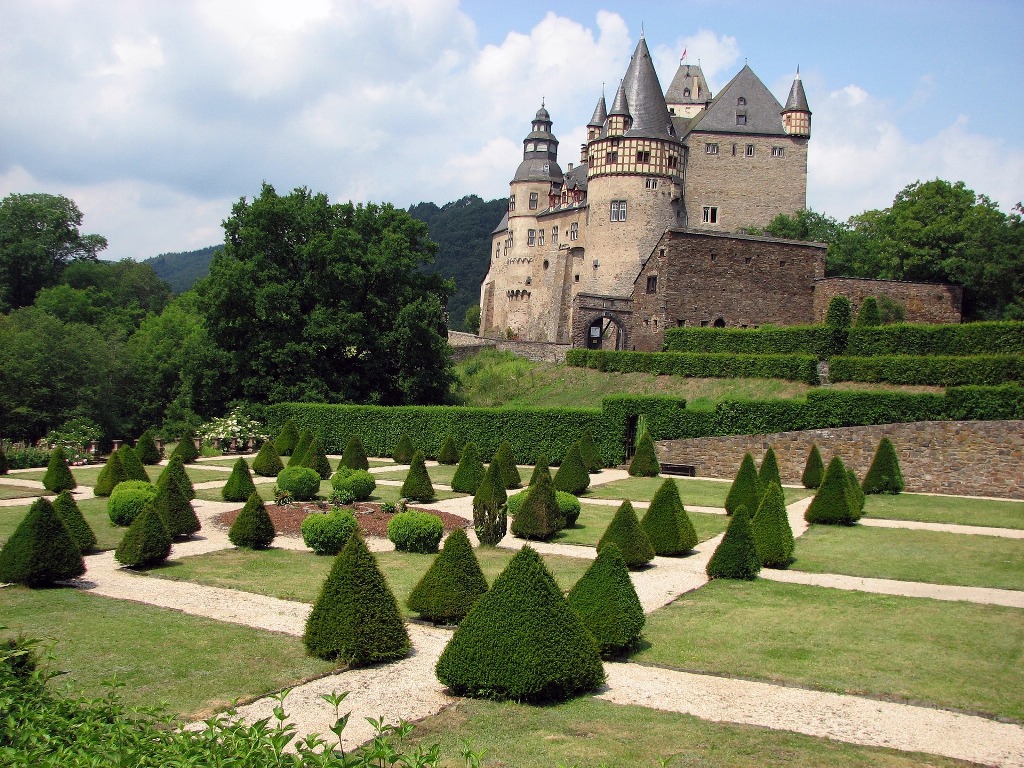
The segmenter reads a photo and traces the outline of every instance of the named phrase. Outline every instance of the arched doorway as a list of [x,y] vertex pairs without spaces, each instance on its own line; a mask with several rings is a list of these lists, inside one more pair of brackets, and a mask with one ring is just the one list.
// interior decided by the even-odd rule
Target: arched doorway
[[626,331],[624,323],[617,317],[607,312],[592,319],[587,327],[586,348],[591,349],[622,350],[626,349]]
[[718,328],[722,328],[726,327],[726,322],[722,317],[718,317],[713,323],[713,327]]

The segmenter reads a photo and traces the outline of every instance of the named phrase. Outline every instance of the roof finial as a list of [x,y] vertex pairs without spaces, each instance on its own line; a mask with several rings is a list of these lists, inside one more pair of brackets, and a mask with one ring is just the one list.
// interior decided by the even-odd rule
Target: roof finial
[[542,94],[542,108],[546,107],[545,106],[545,98]]
[[645,38],[644,24],[645,23],[641,22],[641,40],[644,40]]
[[796,70],[796,79],[800,79],[800,67],[798,63]]

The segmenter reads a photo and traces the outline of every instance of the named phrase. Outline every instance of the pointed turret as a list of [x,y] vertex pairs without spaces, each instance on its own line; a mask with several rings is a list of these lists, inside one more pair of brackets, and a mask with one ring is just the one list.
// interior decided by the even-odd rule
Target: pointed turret
[[809,137],[810,133],[811,112],[809,108],[798,67],[786,104],[782,112],[783,124],[787,133],[791,135]]
[[588,141],[599,138],[603,130],[608,116],[605,98],[603,93],[596,105],[593,115],[588,125]]
[[606,135],[618,136],[622,135],[630,128],[632,121],[624,85],[621,81],[613,101],[611,109],[608,114]]
[[552,121],[542,99],[542,104],[536,113],[532,123],[532,129],[523,142],[523,160],[516,172],[513,182],[520,181],[548,181],[562,183],[563,174],[557,163],[558,140],[551,131]]
[[662,139],[675,139],[675,132],[662,90],[645,39],[641,37],[632,57],[624,78],[623,85],[633,123],[627,130],[627,135],[631,137]]

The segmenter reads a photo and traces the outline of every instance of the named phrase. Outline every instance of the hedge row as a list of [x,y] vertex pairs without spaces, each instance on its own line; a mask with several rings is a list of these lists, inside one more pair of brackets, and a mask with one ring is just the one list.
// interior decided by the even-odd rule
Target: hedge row
[[811,355],[819,359],[842,353],[846,343],[847,329],[818,325],[803,326],[767,327],[755,329],[728,329],[705,327],[694,328],[682,327],[665,329],[665,351],[688,353],[718,353],[768,355]]
[[983,355],[961,356],[917,355],[885,355],[868,357],[846,356],[833,357],[829,361],[829,378],[833,381],[885,382],[906,385],[960,386],[965,385],[997,386],[1006,383],[1024,381],[1024,355]]
[[566,363],[571,366],[592,368],[603,371],[634,372],[706,378],[768,378],[800,381],[810,384],[818,384],[817,357],[810,355],[784,354],[765,354],[649,352],[587,350],[580,349],[567,352]]
[[904,324],[851,329],[845,353],[851,356],[906,355],[931,355],[954,356],[1009,354],[1024,355],[1024,322],[999,321],[936,325]]

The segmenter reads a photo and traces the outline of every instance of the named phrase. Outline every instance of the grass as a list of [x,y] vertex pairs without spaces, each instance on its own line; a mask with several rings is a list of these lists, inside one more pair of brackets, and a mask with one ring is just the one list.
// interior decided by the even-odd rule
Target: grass
[[[617,499],[628,499],[632,501],[651,501],[666,478],[662,477],[650,478],[631,477],[626,479],[591,487],[585,496],[596,498]],[[732,483],[705,479],[673,479],[677,486],[684,506],[701,506],[723,508]],[[814,495],[814,491],[801,488],[784,488],[786,504]]]
[[[78,506],[97,538],[97,548],[101,550],[113,549],[117,547],[126,529],[114,526],[111,522],[107,512],[107,498],[93,498],[84,500],[75,500]],[[28,512],[30,505],[11,507],[0,507],[0,544],[6,541]]]
[[644,633],[647,646],[633,657],[637,660],[691,670],[798,684],[833,691],[863,694],[1024,720],[1024,664],[1024,610],[1010,608],[852,592],[758,580],[752,583],[717,580],[649,616]]
[[1023,590],[1024,586],[1024,540],[985,536],[903,529],[814,525],[796,541],[794,569],[816,572],[966,586]]
[[[151,576],[240,590],[308,603],[315,602],[334,559],[294,550],[272,549],[261,552],[240,549],[220,551],[172,561],[148,572]],[[430,566],[435,556],[398,552],[374,553],[403,610],[408,596],[417,582]],[[559,585],[567,592],[590,565],[590,560],[546,555],[544,559]],[[515,554],[514,550],[495,548],[477,548],[476,554],[485,575],[490,583],[501,572]]]
[[[104,465],[91,465],[84,467],[72,467],[71,471],[79,487],[94,487]],[[190,466],[185,469],[191,481],[196,483],[222,479],[226,482],[229,473],[222,470],[213,470],[195,469]],[[47,469],[43,468],[35,471],[24,473],[19,473],[18,477],[42,481]],[[147,466],[146,470],[151,482],[155,483],[163,470],[163,466]]]
[[974,499],[951,496],[935,496],[906,493],[896,495],[878,494],[867,495],[865,510],[865,515],[869,517],[904,520],[1024,529],[1024,501]]
[[[580,516],[573,528],[562,529],[551,541],[562,544],[577,544],[595,547],[618,509],[614,506],[582,503]],[[687,512],[698,534],[699,541],[704,541],[723,532],[729,520],[723,515],[694,512]],[[642,519],[647,510],[636,509],[637,517]]]
[[438,714],[418,722],[410,743],[427,746],[439,741],[444,755],[460,754],[460,739],[470,740],[475,751],[487,750],[485,765],[525,768],[551,768],[555,766],[600,766],[604,768],[657,768],[660,759],[670,758],[672,768],[760,768],[765,765],[781,768],[950,768],[969,764],[941,757],[847,744],[820,738],[750,726],[704,721],[688,715],[658,711],[636,706],[621,706],[590,697],[581,697],[562,704],[542,707],[464,699]]
[[8,500],[28,498],[33,498],[49,493],[43,489],[37,489],[29,487],[22,487],[7,485],[0,485],[0,500]]
[[68,674],[55,679],[91,696],[104,695],[104,682],[115,676],[126,685],[119,691],[127,704],[143,706],[165,701],[171,711],[189,716],[205,716],[228,705],[233,699],[258,696],[331,670],[335,665],[306,656],[300,639],[215,621],[127,601],[114,600],[71,589],[32,590],[11,586],[2,591],[5,634],[23,634],[51,641],[56,667]]

